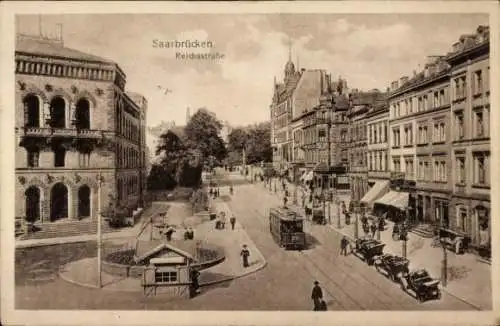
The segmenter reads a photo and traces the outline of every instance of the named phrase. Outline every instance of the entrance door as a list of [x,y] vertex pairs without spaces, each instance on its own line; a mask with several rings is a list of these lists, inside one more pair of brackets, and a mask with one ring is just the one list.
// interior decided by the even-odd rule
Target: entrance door
[[32,222],[36,221],[40,219],[40,191],[37,187],[31,186],[33,187],[28,188],[25,193],[25,198],[26,202],[25,203],[26,219],[28,222]]
[[79,188],[78,195],[78,217],[89,217],[90,215],[90,189],[87,185],[83,185],[83,186]]
[[61,183],[56,183],[58,184],[54,185],[51,191],[51,212],[50,216],[52,222],[59,219],[68,217],[68,190],[65,185]]

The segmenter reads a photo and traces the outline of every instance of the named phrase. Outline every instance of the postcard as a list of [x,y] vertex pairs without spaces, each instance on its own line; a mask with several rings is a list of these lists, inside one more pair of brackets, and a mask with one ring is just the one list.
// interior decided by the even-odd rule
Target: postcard
[[498,227],[493,217],[498,210],[491,196],[498,185],[495,145],[498,98],[498,6],[493,2],[296,2],[109,2],[67,2],[3,3],[2,8],[2,206],[2,324],[186,325],[338,325],[393,324],[493,325],[498,313]]

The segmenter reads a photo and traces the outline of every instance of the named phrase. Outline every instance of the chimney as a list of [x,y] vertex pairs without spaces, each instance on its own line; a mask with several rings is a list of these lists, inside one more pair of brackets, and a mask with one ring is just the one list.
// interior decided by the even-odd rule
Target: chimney
[[401,86],[403,85],[408,81],[409,77],[408,76],[404,76],[400,78],[400,82]]
[[391,89],[394,90],[398,88],[399,86],[398,80],[394,81],[391,83]]

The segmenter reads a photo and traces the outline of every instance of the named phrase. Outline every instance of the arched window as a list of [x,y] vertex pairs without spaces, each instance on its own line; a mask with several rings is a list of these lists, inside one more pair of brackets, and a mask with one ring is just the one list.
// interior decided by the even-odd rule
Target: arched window
[[66,128],[66,103],[64,99],[60,97],[56,97],[50,102],[51,124],[50,122],[51,127],[56,128]]
[[25,97],[23,101],[24,106],[25,126],[28,127],[40,127],[40,102],[37,96],[30,94]]
[[77,129],[90,129],[90,105],[88,100],[86,99],[80,99],[77,103],[76,105],[75,126]]

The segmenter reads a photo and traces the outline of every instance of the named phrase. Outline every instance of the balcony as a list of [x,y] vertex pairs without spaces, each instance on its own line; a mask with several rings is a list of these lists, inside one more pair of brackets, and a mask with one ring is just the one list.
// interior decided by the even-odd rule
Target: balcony
[[77,130],[79,129],[53,128],[29,127],[17,128],[20,137],[57,137],[80,138],[84,138],[99,139],[103,138],[103,131],[97,130],[83,129]]
[[382,179],[390,179],[391,177],[391,172],[389,171],[368,171],[368,176],[369,178]]

